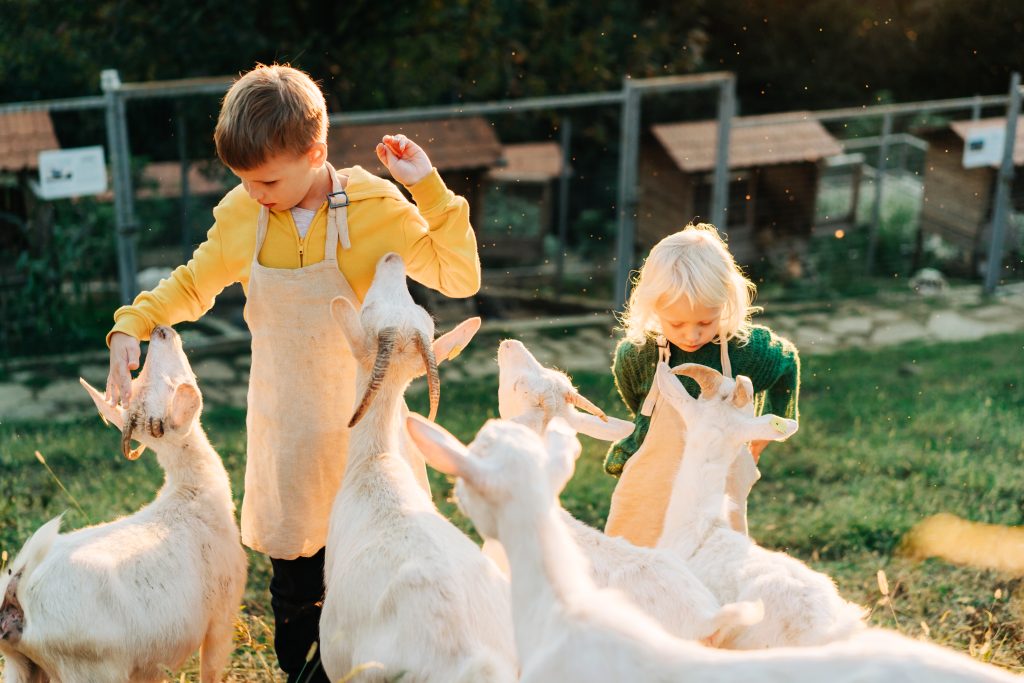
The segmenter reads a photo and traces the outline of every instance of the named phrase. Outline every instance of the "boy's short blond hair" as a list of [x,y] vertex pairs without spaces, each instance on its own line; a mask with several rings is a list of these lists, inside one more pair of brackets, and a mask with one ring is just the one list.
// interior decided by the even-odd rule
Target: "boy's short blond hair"
[[757,287],[745,276],[714,226],[706,223],[688,224],[683,230],[667,236],[653,247],[634,282],[634,287],[620,322],[627,340],[640,346],[651,336],[663,333],[657,313],[658,308],[671,305],[681,298],[686,298],[691,304],[722,309],[716,340],[736,338],[744,342],[749,336],[751,315],[760,308],[752,306]]
[[242,76],[231,86],[224,98],[214,134],[218,157],[231,169],[248,170],[258,167],[272,157],[282,153],[301,155],[317,142],[326,142],[328,123],[325,100],[322,91],[307,73],[286,65],[259,65]]

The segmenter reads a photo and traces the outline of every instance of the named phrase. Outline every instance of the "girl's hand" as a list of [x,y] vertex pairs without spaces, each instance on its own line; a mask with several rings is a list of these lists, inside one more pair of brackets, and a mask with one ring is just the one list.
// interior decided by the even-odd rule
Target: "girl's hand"
[[752,441],[750,444],[750,449],[754,460],[755,466],[758,462],[762,452],[766,446],[771,442],[769,441]]
[[388,170],[395,179],[406,186],[410,186],[423,179],[431,171],[432,165],[424,150],[401,133],[397,135],[386,135],[382,138],[382,142],[376,145],[376,153],[380,161]]

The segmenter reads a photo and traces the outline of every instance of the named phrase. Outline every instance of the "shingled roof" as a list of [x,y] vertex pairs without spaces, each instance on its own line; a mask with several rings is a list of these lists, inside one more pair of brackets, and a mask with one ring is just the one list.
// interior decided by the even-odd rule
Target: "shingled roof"
[[491,170],[489,176],[498,181],[516,181],[543,182],[558,178],[562,171],[562,153],[558,144],[554,142],[509,144],[504,146],[501,165]]
[[0,171],[15,171],[38,168],[38,152],[60,148],[57,140],[49,113],[45,111],[27,111],[0,114]]
[[[820,123],[805,112],[790,112],[782,114],[736,118],[746,125],[731,128],[729,144],[729,168],[734,169],[812,161],[842,153],[842,148]],[[717,120],[667,124],[652,126],[652,132],[681,170],[687,173],[714,170],[717,139]],[[791,122],[795,116],[803,116],[802,120]]]
[[384,135],[402,133],[425,149],[434,166],[440,171],[464,170],[494,167],[502,157],[502,146],[490,123],[481,117],[398,123],[354,125],[343,124],[331,129],[328,136],[329,159],[336,168],[358,165],[378,175],[387,176],[387,172],[377,159],[374,148]]
[[[973,120],[955,121],[950,124],[950,128],[961,138],[965,140],[973,130],[980,128],[1001,127],[1006,127],[1006,117],[997,117],[992,118]],[[1013,154],[1013,162],[1014,166],[1024,165],[1024,115],[1018,119]],[[997,163],[992,167],[999,167]]]

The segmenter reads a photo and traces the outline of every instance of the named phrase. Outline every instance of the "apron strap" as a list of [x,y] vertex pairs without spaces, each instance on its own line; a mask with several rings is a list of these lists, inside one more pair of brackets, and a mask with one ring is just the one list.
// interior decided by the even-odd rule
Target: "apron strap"
[[[645,416],[651,416],[653,412],[654,406],[660,394],[656,383],[653,383],[640,409],[640,413]],[[722,373],[725,377],[732,378],[731,364],[729,358],[727,341],[720,341],[720,356],[722,369]],[[670,361],[670,350],[668,341],[664,335],[657,335],[656,340],[658,347],[659,361],[669,363]]]
[[328,225],[325,249],[325,260],[335,262],[339,240],[344,249],[351,249],[347,216],[347,208],[349,204],[349,198],[346,192],[342,187],[337,173],[331,164],[326,163],[332,182],[332,192],[327,195],[328,209]]
[[730,361],[728,351],[727,341],[720,339],[719,343],[720,345],[720,356],[722,371],[723,375],[728,378],[732,378],[731,364]]
[[[654,406],[660,396],[660,392],[656,382],[652,382],[652,385],[640,409],[640,414],[650,417],[653,413]],[[658,348],[658,358],[660,362],[670,363],[670,347],[667,339],[662,333],[656,336],[656,341]]]
[[268,230],[269,214],[269,210],[266,206],[261,206],[259,211],[257,223],[257,230],[255,247],[253,255],[253,263],[258,263],[258,256],[260,252]]

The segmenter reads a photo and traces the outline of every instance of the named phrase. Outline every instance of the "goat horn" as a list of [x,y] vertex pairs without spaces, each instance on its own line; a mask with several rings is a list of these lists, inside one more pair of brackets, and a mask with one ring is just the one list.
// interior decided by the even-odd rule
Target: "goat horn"
[[717,393],[719,387],[722,380],[722,375],[715,370],[709,367],[693,363],[689,363],[673,368],[672,372],[677,375],[687,376],[693,379],[699,384],[702,396],[710,397]]
[[423,358],[427,372],[428,388],[430,408],[428,419],[435,422],[440,396],[440,383],[437,363],[432,346],[421,333],[416,333],[415,342]]
[[600,418],[602,421],[607,422],[607,416],[603,411],[590,401],[583,396],[576,390],[565,393],[567,402],[587,412]]
[[349,428],[354,427],[363,417],[378,390],[383,382],[383,379],[390,364],[395,342],[396,329],[392,327],[381,330],[378,334],[377,352],[368,385],[358,406],[350,419]]
[[138,414],[136,413],[129,416],[122,431],[121,449],[124,456],[129,460],[137,460],[145,450],[145,445],[141,444],[137,449],[132,449],[131,444],[133,432],[137,425],[138,419]]

